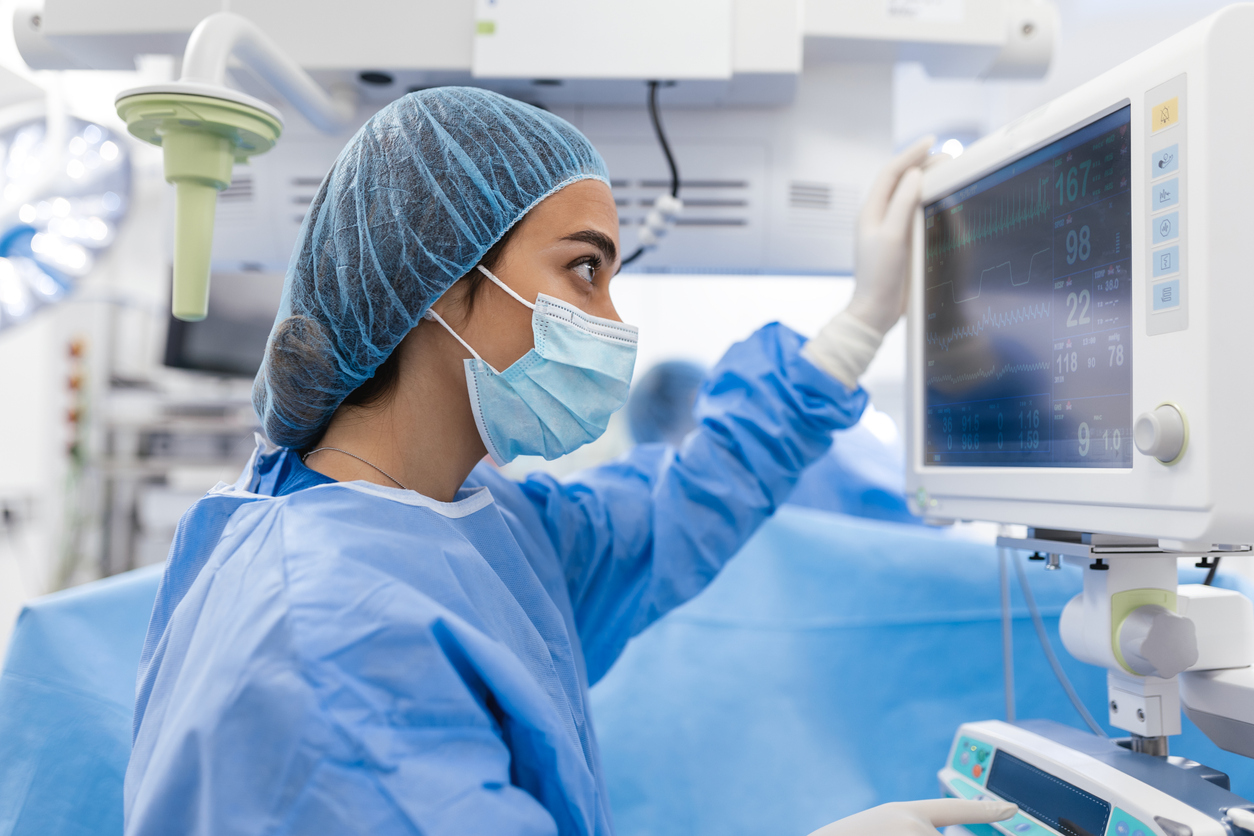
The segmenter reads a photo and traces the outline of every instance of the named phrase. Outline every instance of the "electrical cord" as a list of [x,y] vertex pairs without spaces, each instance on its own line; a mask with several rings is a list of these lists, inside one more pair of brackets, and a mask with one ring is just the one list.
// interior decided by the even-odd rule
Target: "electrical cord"
[[1013,723],[1016,719],[1013,643],[1013,614],[1011,608],[1011,599],[1009,569],[1008,562],[1011,558],[1008,548],[998,549],[1002,626],[1002,641],[1006,720]]
[[[679,174],[677,164],[664,131],[658,106],[658,92],[661,82],[655,80],[649,82],[648,110],[654,131],[669,168],[671,184],[669,193],[672,198],[677,198],[680,186]],[[629,256],[622,261],[621,266],[625,267],[643,255],[648,247],[641,245]]]
[[1066,693],[1071,702],[1086,724],[1099,737],[1107,737],[1106,733],[1092,716],[1079,697],[1062,667],[1053,649],[1022,565],[1022,560],[1013,560],[1018,580],[1034,624],[1040,643],[1055,676]]
[[663,128],[657,102],[657,95],[660,84],[658,81],[650,81],[649,110],[651,121],[667,162],[670,173],[671,181],[670,193],[672,197],[678,197],[680,183],[677,165]]
[[1214,557],[1207,575],[1204,581],[1204,585],[1211,586],[1215,578],[1220,562],[1221,557]]

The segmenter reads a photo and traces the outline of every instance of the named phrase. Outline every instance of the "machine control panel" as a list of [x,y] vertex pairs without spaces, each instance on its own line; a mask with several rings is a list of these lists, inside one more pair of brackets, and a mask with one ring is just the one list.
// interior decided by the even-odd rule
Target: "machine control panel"
[[1146,255],[1147,261],[1146,278],[1147,334],[1152,336],[1182,330],[1188,326],[1188,240],[1187,236],[1188,204],[1186,193],[1188,163],[1187,134],[1187,76],[1183,74],[1145,92],[1146,123],[1141,126],[1149,160],[1148,188],[1143,198],[1148,222]]
[[953,830],[986,836],[1231,836],[1229,810],[1254,806],[1214,782],[1214,773],[1194,764],[1194,771],[1164,759],[1132,752],[1111,741],[1045,720],[1016,724],[990,721],[963,725],[957,733],[946,766],[939,772],[942,793],[950,797],[979,800],[993,799],[1013,802],[1020,810],[1011,820],[988,825],[971,825]]

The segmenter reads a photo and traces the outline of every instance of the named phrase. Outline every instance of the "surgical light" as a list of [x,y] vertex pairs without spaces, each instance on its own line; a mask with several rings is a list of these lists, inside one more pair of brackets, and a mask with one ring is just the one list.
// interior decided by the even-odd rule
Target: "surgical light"
[[[50,127],[42,117],[0,128],[0,218],[7,219],[0,232],[0,330],[21,323],[41,308],[67,297],[76,280],[87,274],[96,261],[96,252],[112,244],[115,225],[125,212],[130,185],[130,160],[105,128],[73,118]],[[99,152],[103,143],[113,146],[112,159],[103,160]]]
[[224,86],[227,58],[234,55],[259,73],[318,127],[330,131],[346,127],[356,109],[351,99],[333,100],[256,26],[238,15],[222,13],[208,16],[193,30],[184,57],[182,78],[177,82],[123,91],[114,104],[133,136],[163,148],[165,179],[176,187],[172,312],[175,317],[187,321],[203,320],[207,313],[211,251],[217,193],[229,187],[232,167],[275,146],[284,126],[278,111],[264,102]]

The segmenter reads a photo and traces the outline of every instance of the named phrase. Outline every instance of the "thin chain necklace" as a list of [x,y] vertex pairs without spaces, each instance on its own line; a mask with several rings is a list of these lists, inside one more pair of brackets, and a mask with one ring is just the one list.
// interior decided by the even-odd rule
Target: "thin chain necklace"
[[310,451],[301,457],[302,464],[306,461],[308,457],[316,453],[324,451],[331,451],[338,452],[358,460],[380,473],[404,490],[409,490],[405,485],[380,468],[369,461],[357,455],[337,447],[325,446]]

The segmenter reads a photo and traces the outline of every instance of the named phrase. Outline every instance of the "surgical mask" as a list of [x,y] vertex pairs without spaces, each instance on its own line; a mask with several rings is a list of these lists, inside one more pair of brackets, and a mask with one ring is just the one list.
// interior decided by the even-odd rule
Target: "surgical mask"
[[478,431],[495,464],[503,465],[522,455],[537,455],[551,461],[602,436],[612,415],[626,403],[637,351],[638,328],[617,321],[590,316],[570,304],[540,293],[534,305],[521,297],[480,264],[477,269],[514,299],[531,309],[534,347],[501,373],[495,370],[432,309],[424,315],[440,324],[473,355],[464,362],[471,404]]

